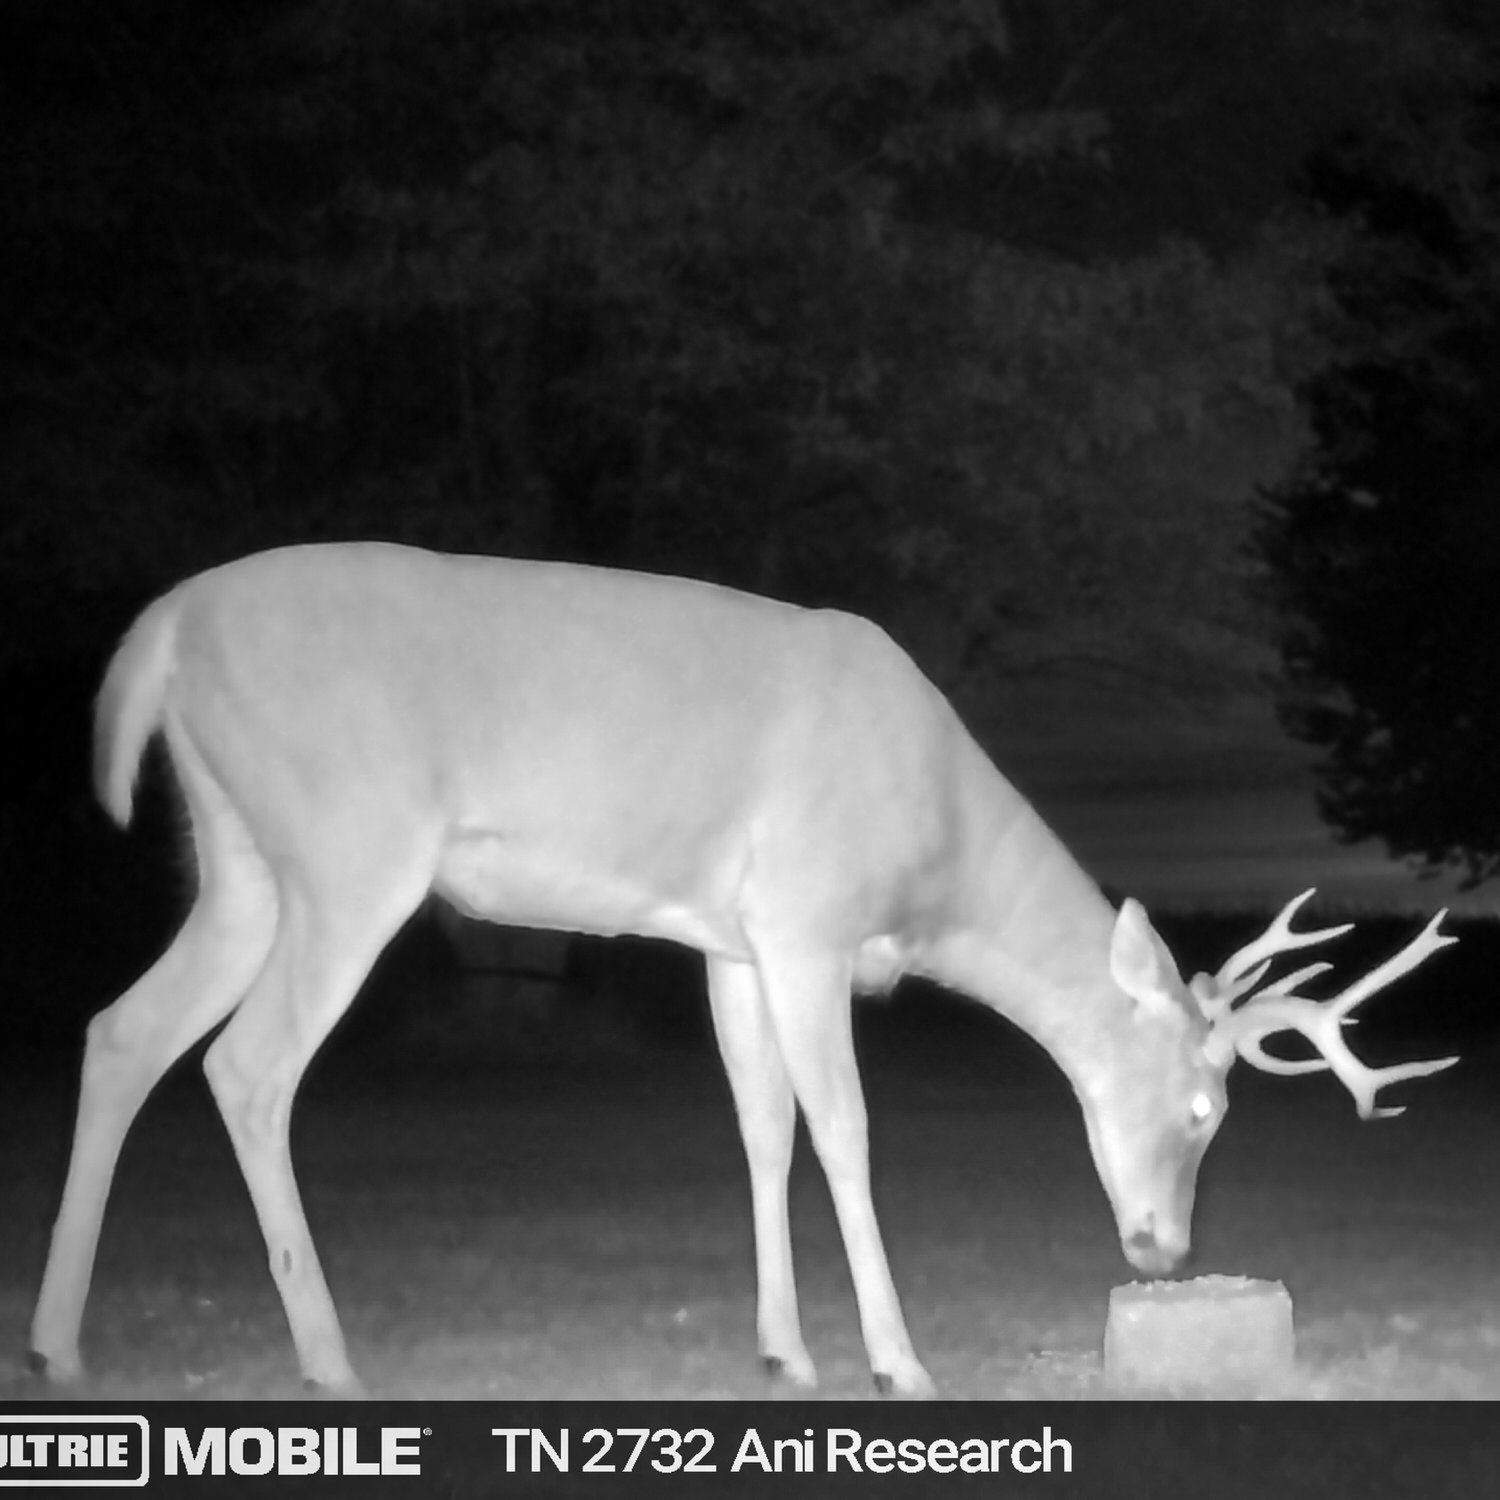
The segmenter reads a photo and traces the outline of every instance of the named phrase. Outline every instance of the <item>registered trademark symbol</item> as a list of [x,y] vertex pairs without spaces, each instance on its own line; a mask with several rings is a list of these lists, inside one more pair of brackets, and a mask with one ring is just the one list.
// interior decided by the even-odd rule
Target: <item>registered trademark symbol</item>
[[423,1428],[422,1432],[424,1437],[431,1438],[433,1429],[429,1426]]

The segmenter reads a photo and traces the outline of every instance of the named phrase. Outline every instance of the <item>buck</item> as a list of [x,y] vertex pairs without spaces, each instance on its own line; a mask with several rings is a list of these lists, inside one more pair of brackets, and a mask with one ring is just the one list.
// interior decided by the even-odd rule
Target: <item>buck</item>
[[[1225,1077],[1236,1055],[1276,1072],[1331,1067],[1369,1117],[1380,1086],[1446,1068],[1455,1058],[1369,1069],[1346,1048],[1340,1030],[1352,1007],[1442,947],[1438,917],[1398,955],[1327,1003],[1294,993],[1324,963],[1264,985],[1271,958],[1348,930],[1293,931],[1299,898],[1216,974],[1185,984],[1137,901],[1113,907],[972,739],[944,697],[879,627],[846,613],[800,608],[693,581],[570,565],[449,556],[381,544],[304,546],[262,553],[191,578],[148,607],[125,636],[105,676],[96,714],[96,782],[105,808],[124,826],[145,744],[161,732],[190,815],[199,891],[179,935],[153,968],[89,1024],[71,1159],[32,1328],[33,1367],[63,1381],[80,1376],[79,1333],[105,1202],[124,1133],[164,1069],[221,1021],[203,1066],[248,1187],[305,1380],[338,1393],[359,1389],[293,1178],[288,1125],[300,1077],[386,943],[432,891],[473,916],[547,929],[671,938],[705,953],[711,1012],[749,1162],[760,1353],[767,1367],[804,1387],[815,1383],[794,1289],[786,1184],[799,1105],[831,1191],[876,1387],[912,1396],[933,1390],[909,1338],[872,1206],[865,1109],[852,1041],[851,988],[886,989],[904,974],[925,975],[1004,1014],[1048,1050],[1074,1089],[1127,1261],[1149,1276],[1169,1272],[1187,1254],[1197,1166],[1226,1112]],[[1300,1030],[1321,1055],[1291,1063],[1264,1051],[1265,1036]]]

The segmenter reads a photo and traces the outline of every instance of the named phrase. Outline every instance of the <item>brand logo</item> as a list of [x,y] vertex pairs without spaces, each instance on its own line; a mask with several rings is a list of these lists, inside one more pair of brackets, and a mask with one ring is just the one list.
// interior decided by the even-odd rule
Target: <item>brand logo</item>
[[66,1415],[41,1413],[34,1415],[0,1414],[0,1487],[142,1487],[149,1479],[148,1422],[144,1416]]
[[420,1441],[431,1429],[412,1427],[382,1427],[377,1434],[351,1426],[318,1429],[300,1426],[260,1427],[202,1427],[194,1434],[184,1427],[168,1426],[162,1433],[162,1467],[164,1475],[326,1475],[367,1476],[420,1474]]

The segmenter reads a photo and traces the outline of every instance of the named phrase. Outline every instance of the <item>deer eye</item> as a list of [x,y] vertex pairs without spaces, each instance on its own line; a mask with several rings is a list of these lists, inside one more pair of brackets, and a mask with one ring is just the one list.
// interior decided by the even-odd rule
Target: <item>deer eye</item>
[[1194,1094],[1190,1102],[1189,1109],[1193,1124],[1202,1125],[1208,1122],[1217,1111],[1213,1100],[1205,1091]]

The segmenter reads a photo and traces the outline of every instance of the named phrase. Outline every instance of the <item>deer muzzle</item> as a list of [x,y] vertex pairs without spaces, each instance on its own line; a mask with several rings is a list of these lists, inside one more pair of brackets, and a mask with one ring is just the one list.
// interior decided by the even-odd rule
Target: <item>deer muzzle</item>
[[1186,1234],[1162,1233],[1150,1215],[1146,1222],[1121,1238],[1122,1249],[1126,1258],[1135,1269],[1152,1276],[1166,1275],[1178,1268],[1187,1258],[1191,1246]]

